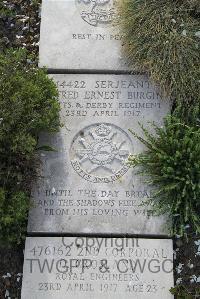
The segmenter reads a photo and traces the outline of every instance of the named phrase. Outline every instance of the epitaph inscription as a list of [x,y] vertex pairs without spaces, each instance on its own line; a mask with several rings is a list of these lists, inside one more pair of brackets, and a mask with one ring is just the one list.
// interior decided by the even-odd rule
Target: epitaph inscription
[[61,114],[61,121],[63,125],[59,133],[51,135],[43,134],[40,139],[40,145],[51,145],[56,151],[52,152],[41,152],[41,175],[33,189],[33,203],[30,213],[28,231],[35,232],[96,233],[120,234],[125,233],[140,234],[167,234],[164,215],[159,217],[154,214],[150,206],[141,206],[142,202],[149,199],[152,191],[141,176],[137,175],[137,171],[129,167],[127,162],[129,154],[137,154],[145,150],[145,146],[130,133],[129,128],[142,135],[138,122],[148,125],[148,121],[154,121],[158,124],[162,123],[164,117],[169,110],[169,103],[161,99],[159,90],[152,86],[146,76],[116,75],[51,75],[57,85],[60,94]]
[[169,289],[173,286],[173,252],[171,240],[119,238],[91,238],[79,237],[75,238],[59,237],[45,237],[41,238],[27,238],[26,243],[24,266],[24,274],[22,292],[22,299],[31,299],[40,298],[47,299],[51,298],[58,299],[86,299],[90,298],[101,299],[160,299],[172,299]]

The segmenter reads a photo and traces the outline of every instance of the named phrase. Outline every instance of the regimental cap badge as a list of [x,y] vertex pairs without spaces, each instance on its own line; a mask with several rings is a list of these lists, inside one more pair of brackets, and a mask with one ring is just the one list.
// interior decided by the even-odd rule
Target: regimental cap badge
[[100,124],[100,126],[99,124],[95,130],[96,135],[100,137],[104,137],[108,136],[111,132],[111,127],[108,126],[104,124]]

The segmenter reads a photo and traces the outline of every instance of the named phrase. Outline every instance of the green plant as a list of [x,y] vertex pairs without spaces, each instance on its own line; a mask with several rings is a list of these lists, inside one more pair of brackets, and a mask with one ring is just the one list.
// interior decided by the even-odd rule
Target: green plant
[[7,3],[1,2],[0,3],[0,18],[8,17],[9,16],[13,16],[12,5],[9,5],[8,7]]
[[[186,1],[191,9],[194,10],[195,14],[199,14],[200,12],[200,4],[199,0],[186,0]],[[197,17],[199,16],[197,15],[196,15]]]
[[195,299],[195,298],[197,299],[200,294],[200,288],[197,287],[195,291],[195,294],[191,294],[187,288],[183,285],[179,285],[175,287],[170,290],[171,293],[176,296],[177,299]]
[[153,80],[159,84],[164,92],[178,102],[187,103],[200,101],[200,90],[199,86],[200,70],[200,19],[196,9],[199,7],[199,1],[194,0],[126,0],[119,3],[119,19],[118,21],[121,26],[121,30],[123,37],[124,50],[130,65],[134,69],[136,64],[142,70],[147,71]]
[[39,133],[43,131],[56,132],[59,127],[59,104],[57,100],[58,94],[56,87],[52,80],[48,78],[45,71],[37,68],[32,62],[30,57],[25,50],[9,50],[4,54],[0,54],[0,104],[1,108],[0,113],[0,239],[6,241],[19,242],[26,229],[26,219],[29,206],[29,200],[32,183],[37,173],[37,164],[38,158],[37,154],[38,138]]
[[[194,123],[198,121],[195,121],[190,125],[181,122],[177,112],[172,116],[168,116],[165,120],[164,127],[159,127],[154,124],[152,124],[156,134],[150,132],[141,125],[145,137],[143,138],[133,132],[134,136],[147,146],[147,151],[137,156],[130,156],[130,164],[133,166],[140,166],[142,174],[148,177],[149,184],[153,186],[152,198],[149,201],[157,213],[161,214],[165,213],[169,214],[173,222],[173,233],[176,234],[184,235],[186,225],[190,225],[195,231],[200,232],[200,158],[200,127]],[[200,110],[196,109],[194,116]]]
[[17,243],[23,238],[26,231],[26,223],[27,215],[29,207],[29,194],[26,192],[18,191],[14,192],[14,190],[10,192],[2,187],[0,190],[0,226],[1,238],[1,242],[12,243]]

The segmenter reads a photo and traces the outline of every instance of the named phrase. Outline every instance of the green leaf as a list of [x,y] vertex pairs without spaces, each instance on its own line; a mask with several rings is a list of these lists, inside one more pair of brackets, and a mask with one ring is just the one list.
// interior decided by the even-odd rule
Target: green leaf
[[37,147],[36,150],[40,151],[44,151],[57,152],[57,150],[56,149],[52,147],[47,145],[42,145],[44,146]]

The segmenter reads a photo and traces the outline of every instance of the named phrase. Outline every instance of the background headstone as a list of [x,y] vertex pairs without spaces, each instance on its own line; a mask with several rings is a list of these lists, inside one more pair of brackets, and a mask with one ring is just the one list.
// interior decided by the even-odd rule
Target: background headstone
[[130,128],[142,136],[142,132],[138,122],[149,126],[148,122],[153,121],[160,125],[169,110],[169,102],[161,99],[158,90],[150,85],[147,76],[115,75],[52,75],[59,88],[61,108],[61,119],[63,126],[58,134],[41,136],[40,145],[49,145],[54,148],[55,152],[41,152],[42,166],[41,177],[38,181],[33,191],[33,203],[29,218],[28,232],[80,233],[93,234],[121,234],[166,235],[165,217],[153,215],[151,207],[140,206],[143,201],[147,200],[151,195],[151,190],[145,183],[143,178],[135,173],[138,171],[128,167],[127,161],[129,154],[137,154],[145,150],[144,145],[129,132]]
[[91,298],[100,299],[171,299],[173,298],[169,291],[173,284],[173,253],[171,240],[118,238],[87,238],[79,237],[75,238],[57,237],[44,237],[42,238],[27,238],[25,255],[22,299],[47,299],[51,298],[58,299],[87,299]]
[[121,42],[122,37],[117,26],[112,26],[116,16],[116,0],[43,0],[42,5],[41,38],[40,36],[40,66],[44,66],[50,69],[73,70],[79,72],[86,70],[103,70],[118,71],[127,69],[125,61],[122,55]]

